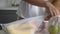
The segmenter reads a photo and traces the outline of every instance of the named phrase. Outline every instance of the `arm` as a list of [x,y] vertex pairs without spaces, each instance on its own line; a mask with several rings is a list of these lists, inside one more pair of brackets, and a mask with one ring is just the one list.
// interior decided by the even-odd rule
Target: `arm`
[[45,1],[43,0],[23,0],[31,4],[39,6],[46,6],[45,3]]
[[[60,12],[59,11],[52,3],[48,2],[48,0],[44,1],[46,0],[23,0],[31,4],[39,6],[44,6],[49,8],[47,9],[51,10],[49,11],[53,17],[54,16],[59,15]],[[47,1],[47,2],[46,3],[46,1]]]
[[52,4],[58,8],[60,8],[60,0],[57,0]]

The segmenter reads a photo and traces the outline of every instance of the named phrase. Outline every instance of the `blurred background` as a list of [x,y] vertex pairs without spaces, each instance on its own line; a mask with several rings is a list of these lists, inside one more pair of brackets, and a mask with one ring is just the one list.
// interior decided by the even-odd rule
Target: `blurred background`
[[[0,0],[0,24],[4,24],[12,22],[17,20],[17,17],[16,12],[17,12],[20,1],[21,0]],[[2,29],[0,25],[0,33],[0,34],[4,34],[6,33],[2,30],[1,29]]]
[[17,17],[16,12],[18,8],[20,0],[0,0],[0,23],[6,23],[14,21],[16,21]]

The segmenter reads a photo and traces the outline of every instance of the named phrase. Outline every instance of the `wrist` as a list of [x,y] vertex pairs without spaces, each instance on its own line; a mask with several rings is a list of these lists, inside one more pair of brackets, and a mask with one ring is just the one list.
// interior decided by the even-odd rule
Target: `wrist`
[[50,2],[46,1],[45,3],[46,7],[48,7],[52,4]]
[[40,6],[45,7],[47,7],[48,1],[44,1],[44,2],[40,4]]

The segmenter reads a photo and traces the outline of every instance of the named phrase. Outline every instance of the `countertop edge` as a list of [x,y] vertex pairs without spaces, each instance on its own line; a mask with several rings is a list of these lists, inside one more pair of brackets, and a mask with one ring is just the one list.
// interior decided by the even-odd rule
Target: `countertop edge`
[[0,10],[18,10],[18,7],[2,7],[4,8],[0,8]]

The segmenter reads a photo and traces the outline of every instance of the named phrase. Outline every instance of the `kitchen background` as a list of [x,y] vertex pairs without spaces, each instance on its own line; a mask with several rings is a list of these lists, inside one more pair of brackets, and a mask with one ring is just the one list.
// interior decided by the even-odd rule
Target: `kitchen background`
[[[8,23],[14,21],[18,20],[17,19],[16,10],[17,12],[18,7],[16,7],[20,5],[19,4],[20,0],[0,0],[0,23]],[[16,5],[16,6],[15,7],[15,5]]]
[[[17,20],[16,10],[17,11],[18,10],[18,6],[19,6],[21,0],[0,0],[0,23],[9,23]],[[39,14],[40,9],[38,12],[39,15],[41,12]],[[35,12],[37,10],[36,8]],[[48,0],[50,1],[52,0]],[[33,7],[33,9],[34,9],[34,8]],[[41,8],[41,10],[42,10],[42,9]],[[33,13],[32,12],[32,14],[33,14]],[[42,14],[43,14],[43,13],[42,12]]]

